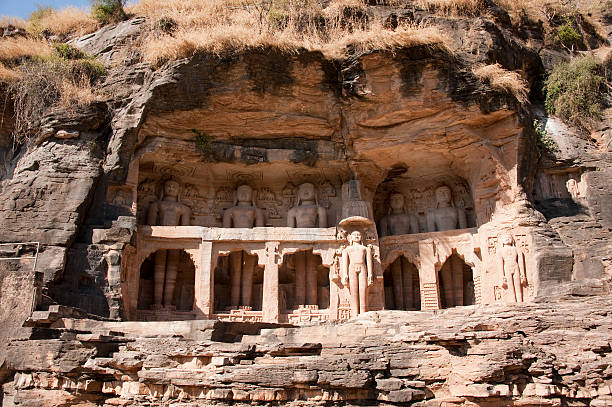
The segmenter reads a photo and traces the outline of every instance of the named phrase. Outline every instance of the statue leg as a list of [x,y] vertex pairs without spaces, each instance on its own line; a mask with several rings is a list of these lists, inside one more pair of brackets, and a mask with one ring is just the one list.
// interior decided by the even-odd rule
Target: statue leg
[[159,250],[155,253],[154,262],[154,306],[159,309],[162,305],[163,296],[164,292],[164,283],[166,271],[167,250]]
[[295,306],[306,305],[306,261],[305,257],[306,253],[302,251],[295,253]]
[[517,302],[516,290],[515,283],[515,274],[517,273],[510,273],[510,278],[507,279],[508,289],[510,293],[510,300],[513,302]]
[[318,305],[318,284],[316,264],[317,259],[315,255],[311,253],[305,253],[306,259],[306,304],[314,305]]
[[452,256],[452,277],[453,281],[454,303],[455,306],[460,306],[464,305],[463,302],[463,262],[458,256]]
[[167,250],[167,262],[165,282],[164,293],[164,303],[165,307],[171,307],[173,302],[174,296],[174,289],[175,289],[177,273],[180,255],[180,250]]
[[414,302],[413,271],[410,263],[406,260],[402,258],[402,271],[403,291],[404,303],[405,309],[412,309],[415,307]]
[[515,297],[517,302],[523,302],[523,294],[522,290],[523,288],[520,279],[520,274],[519,272],[515,272],[514,274],[513,272],[513,281],[515,293]]
[[359,274],[359,308],[361,314],[367,312],[367,272],[365,266],[364,266]]
[[452,270],[451,266],[448,261],[442,267],[439,273],[442,286],[443,286],[443,293],[441,293],[444,297],[445,302],[444,306],[447,308],[454,306],[453,286],[452,275]]
[[353,270],[349,270],[349,286],[351,301],[350,308],[351,306],[351,317],[354,318],[359,314],[360,305],[359,302],[359,277],[357,273]]
[[401,258],[397,258],[391,265],[392,285],[394,300],[395,308],[399,310],[403,310],[405,306],[404,299],[403,288],[402,269]]
[[230,291],[230,304],[231,308],[237,308],[240,304],[241,270],[242,272],[242,252],[233,252],[229,254],[230,270],[230,282],[231,286]]
[[242,296],[242,306],[252,306],[253,277],[255,266],[256,256],[251,255],[244,253],[244,263],[242,275],[242,290],[241,288]]

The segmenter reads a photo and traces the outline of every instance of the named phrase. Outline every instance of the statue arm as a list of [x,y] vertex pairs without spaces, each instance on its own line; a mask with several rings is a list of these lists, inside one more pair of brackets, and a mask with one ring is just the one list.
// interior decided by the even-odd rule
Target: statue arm
[[386,215],[381,221],[380,224],[381,227],[380,234],[382,237],[387,236],[389,235],[388,228],[388,220]]
[[499,264],[500,263],[502,278],[502,286],[504,289],[508,288],[508,278],[506,274],[505,262],[502,254]]
[[223,219],[223,227],[226,228],[231,228],[232,226],[232,212],[231,208],[224,210]]
[[327,226],[327,210],[323,207],[318,206],[318,227],[322,228],[326,228]]
[[418,233],[420,232],[419,228],[419,224],[418,219],[415,215],[411,215],[410,217],[410,221],[411,227],[410,225],[411,233]]
[[296,226],[296,219],[295,212],[296,212],[294,208],[292,208],[288,211],[287,216],[287,226],[293,228],[297,227]]
[[520,281],[521,285],[526,286],[527,284],[526,276],[525,263],[525,258],[523,252],[517,248],[517,259],[519,267],[519,271]]
[[191,224],[191,220],[192,212],[190,208],[186,206],[185,205],[183,212],[181,216],[181,223],[180,221],[181,226],[188,226]]
[[435,222],[435,216],[431,211],[427,213],[427,232],[432,232],[436,231]]
[[348,259],[348,254],[346,250],[346,249],[342,251],[341,266],[341,272],[342,276],[341,276],[343,284],[346,285],[348,284],[348,270],[349,266]]
[[370,246],[367,246],[365,255],[366,255],[367,276],[367,280],[368,286],[372,285],[374,281],[373,270],[373,261],[372,250]]
[[459,226],[460,229],[464,229],[467,228],[467,220],[465,211],[462,209],[457,209],[458,220]]
[[153,202],[155,203],[150,204],[147,214],[147,224],[150,225],[155,225],[157,222],[158,210],[158,206],[157,202]]
[[264,213],[262,209],[256,208],[256,215],[255,226],[257,227],[261,227],[265,226],[265,224]]

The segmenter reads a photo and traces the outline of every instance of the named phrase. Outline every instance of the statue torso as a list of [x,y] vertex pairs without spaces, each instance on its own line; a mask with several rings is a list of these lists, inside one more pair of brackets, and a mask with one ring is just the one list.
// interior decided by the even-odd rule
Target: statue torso
[[504,271],[511,273],[515,273],[515,272],[519,271],[518,258],[518,254],[515,247],[511,246],[505,246],[500,249],[503,262]]
[[256,213],[256,208],[250,206],[246,207],[236,206],[229,209],[231,212],[232,222],[234,228],[251,228],[255,225]]
[[318,226],[318,221],[317,223],[318,215],[318,206],[314,205],[302,205],[295,208],[295,215],[296,227],[301,228],[313,228]]
[[360,244],[354,244],[349,246],[345,249],[347,253],[350,265],[359,264],[365,264],[367,248]]
[[401,235],[410,233],[410,228],[411,220],[409,215],[405,214],[390,214],[387,218],[387,227],[390,235]]
[[435,223],[438,231],[450,230],[458,228],[458,218],[457,209],[452,207],[445,208],[437,208],[434,213]]
[[185,205],[177,202],[167,201],[160,201],[156,204],[158,205],[159,213],[158,217],[159,219],[159,226],[177,226],[181,224],[181,218],[185,213]]

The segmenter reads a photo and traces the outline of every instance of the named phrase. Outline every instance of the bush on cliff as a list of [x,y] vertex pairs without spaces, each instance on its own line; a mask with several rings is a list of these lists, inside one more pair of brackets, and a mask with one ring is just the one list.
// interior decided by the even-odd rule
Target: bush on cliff
[[557,65],[550,74],[545,83],[546,95],[545,106],[548,113],[559,117],[566,122],[582,128],[588,128],[593,121],[600,119],[601,111],[605,104],[606,88],[610,86],[606,81],[603,64],[593,56],[582,56]]
[[91,13],[93,18],[102,24],[106,24],[115,23],[127,19],[127,15],[124,10],[125,0],[90,0],[91,6]]

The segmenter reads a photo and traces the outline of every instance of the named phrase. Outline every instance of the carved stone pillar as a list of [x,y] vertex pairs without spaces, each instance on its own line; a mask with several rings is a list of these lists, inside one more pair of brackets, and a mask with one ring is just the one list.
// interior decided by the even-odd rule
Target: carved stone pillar
[[404,309],[411,309],[415,307],[414,300],[414,289],[413,272],[410,263],[406,259],[402,258],[401,260],[402,264],[402,275],[404,303]]
[[402,261],[400,257],[391,264],[391,268],[392,284],[393,292],[394,308],[400,310],[405,309],[404,296],[404,281],[402,277]]
[[306,252],[301,251],[296,253],[295,254],[295,305],[306,305],[306,275],[307,271],[306,266]]
[[316,264],[316,256],[311,253],[306,252],[306,304],[313,305],[318,305],[318,282]]
[[[195,298],[194,303],[194,311],[196,315],[208,318],[212,318],[213,312],[214,297],[213,268],[212,242],[205,241],[200,244],[200,249],[199,262],[195,262],[195,281],[194,294]],[[199,257],[193,256],[197,259]]]
[[279,322],[280,314],[279,280],[279,265],[280,257],[278,253],[279,242],[266,242],[263,288],[263,302],[262,306],[263,322]]
[[242,259],[242,252],[233,252],[229,254],[230,277],[230,305],[232,309],[236,309],[240,304],[240,296],[243,264]]
[[435,267],[435,262],[434,243],[430,240],[419,241],[420,271],[420,276],[422,307],[423,310],[435,310],[440,309],[440,296]]

